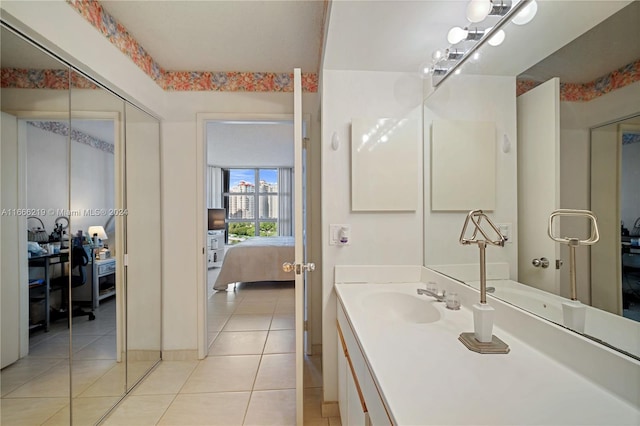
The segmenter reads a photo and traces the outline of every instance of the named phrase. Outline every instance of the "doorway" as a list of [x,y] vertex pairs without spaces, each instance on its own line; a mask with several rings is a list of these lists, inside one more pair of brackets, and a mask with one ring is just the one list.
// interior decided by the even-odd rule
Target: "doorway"
[[600,242],[591,248],[592,305],[640,322],[640,197],[637,190],[640,178],[640,116],[636,115],[606,125],[591,129],[591,208],[598,217],[600,230]]

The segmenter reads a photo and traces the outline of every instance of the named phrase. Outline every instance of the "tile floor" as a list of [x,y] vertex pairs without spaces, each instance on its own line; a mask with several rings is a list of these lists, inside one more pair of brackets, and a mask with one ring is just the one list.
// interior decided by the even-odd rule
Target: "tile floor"
[[[29,340],[29,355],[2,370],[0,374],[1,395],[0,424],[13,426],[26,425],[69,425],[69,330],[65,320],[52,322],[49,333],[34,331]],[[86,317],[73,318],[73,343],[72,348],[74,360],[73,378],[74,412],[75,424],[94,424],[109,407],[113,405],[124,391],[124,366],[116,362],[116,320],[114,299],[108,299],[95,311],[96,321],[88,321]]]
[[[235,292],[232,285],[227,292],[210,292],[209,303],[210,348],[208,357],[200,361],[163,361],[110,415],[102,424],[131,426],[154,425],[295,425],[294,314],[294,289],[292,283],[238,284]],[[30,355],[2,371],[0,378],[2,392],[1,425],[69,425],[68,331],[63,321],[54,325],[49,333],[34,334],[30,343]],[[74,425],[92,425],[115,403],[124,386],[123,365],[115,362],[115,304],[102,304],[96,313],[97,321],[88,322],[83,317],[74,320]],[[304,425],[340,426],[340,418],[321,418],[322,383],[321,356],[317,354],[305,358],[304,397]]]
[[[211,343],[207,358],[200,361],[163,361],[111,414],[103,423],[107,425],[295,425],[295,387],[294,288],[292,283],[242,283],[234,290],[232,285],[227,292],[210,292],[208,323]],[[321,355],[313,355],[305,358],[304,397],[304,413],[305,425],[319,425],[332,426],[341,424],[339,418],[321,418],[322,385]]]

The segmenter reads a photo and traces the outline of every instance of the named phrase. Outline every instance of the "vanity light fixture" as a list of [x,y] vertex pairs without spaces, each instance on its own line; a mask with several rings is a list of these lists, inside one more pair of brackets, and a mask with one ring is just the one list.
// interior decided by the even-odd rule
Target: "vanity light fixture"
[[[487,42],[492,46],[499,46],[505,40],[506,34],[501,28],[510,20],[515,24],[523,25],[531,21],[537,12],[537,5],[536,0],[471,0],[467,6],[466,20],[472,24],[468,26],[456,26],[450,29],[447,34],[447,40],[450,45],[449,49],[439,49],[433,52],[430,60],[425,60],[420,66],[420,76],[426,79],[429,75],[433,78],[432,85],[437,86],[444,80],[451,71],[458,71],[454,74],[459,74],[459,66],[467,60],[474,62],[478,61],[480,54],[476,51],[479,47],[478,41],[483,40],[487,36]],[[498,17],[499,21],[491,27],[484,29],[475,25],[490,16]]]
[[451,48],[446,50],[446,59],[449,60],[457,60],[461,59],[464,55],[465,52],[462,50],[454,48]]
[[467,6],[466,15],[469,22],[474,23],[480,22],[487,18],[489,15],[496,16],[504,16],[511,8],[512,4],[512,0],[471,0]]
[[494,34],[496,35],[492,34],[491,36],[488,40],[489,45],[494,46],[499,46],[504,40],[506,36],[505,32],[501,29]]
[[531,0],[528,4],[521,9],[512,20],[513,23],[517,25],[524,25],[530,22],[535,16],[537,12],[538,6],[536,0]]
[[459,27],[453,27],[448,33],[447,38],[448,42],[454,45],[459,43],[465,40],[476,41],[481,39],[485,35],[485,30],[475,27],[467,27],[463,28]]

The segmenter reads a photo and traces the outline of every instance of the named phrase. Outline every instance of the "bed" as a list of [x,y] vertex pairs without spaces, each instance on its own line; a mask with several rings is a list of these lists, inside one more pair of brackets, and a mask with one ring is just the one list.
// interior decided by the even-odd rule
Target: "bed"
[[282,263],[294,261],[294,237],[254,237],[227,248],[221,267],[220,272],[213,286],[214,290],[226,290],[228,284],[239,282],[284,281],[290,281],[295,279],[293,272],[282,272]]

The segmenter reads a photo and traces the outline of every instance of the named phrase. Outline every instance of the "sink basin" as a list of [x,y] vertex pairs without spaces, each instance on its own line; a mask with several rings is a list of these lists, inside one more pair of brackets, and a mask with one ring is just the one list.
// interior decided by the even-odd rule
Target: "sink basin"
[[425,297],[420,297],[398,292],[377,292],[371,294],[365,295],[362,300],[362,306],[368,313],[384,319],[414,323],[431,323],[437,321],[441,318],[441,314],[433,305],[434,302],[430,299]]

